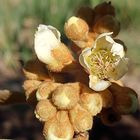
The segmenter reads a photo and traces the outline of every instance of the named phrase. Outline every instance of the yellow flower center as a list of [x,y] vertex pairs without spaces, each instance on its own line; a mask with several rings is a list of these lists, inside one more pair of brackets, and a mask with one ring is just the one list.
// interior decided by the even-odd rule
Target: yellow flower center
[[106,79],[110,78],[109,75],[109,73],[115,70],[115,62],[117,62],[119,58],[119,56],[117,55],[114,56],[109,50],[105,50],[103,49],[97,50],[93,49],[91,55],[89,55],[86,59],[87,62],[90,68],[92,74],[96,75],[96,77],[97,75],[99,79]]

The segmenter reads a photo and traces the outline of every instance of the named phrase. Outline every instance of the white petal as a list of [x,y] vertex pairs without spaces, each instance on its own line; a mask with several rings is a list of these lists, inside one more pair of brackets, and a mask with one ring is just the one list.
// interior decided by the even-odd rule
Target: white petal
[[111,53],[112,51],[113,55],[119,55],[121,58],[124,57],[125,53],[123,45],[122,45],[118,43],[114,42],[112,48],[111,49]]
[[59,31],[55,28],[51,26],[41,25],[39,25],[38,30],[35,35],[35,39],[34,44],[36,46],[34,46],[36,54],[39,60],[47,64],[51,62],[50,61],[54,60],[53,59],[51,55],[51,50],[54,48],[58,47],[60,40],[60,35]]
[[89,67],[88,64],[85,59],[91,54],[91,48],[87,48],[83,50],[79,57],[79,61],[82,66],[89,71]]
[[94,75],[90,75],[89,78],[90,79],[89,83],[89,87],[94,90],[97,91],[102,91],[109,87],[111,84],[109,81],[102,80],[98,79],[98,77]]
[[114,71],[109,74],[112,79],[115,80],[119,80],[125,73],[126,75],[126,73],[128,70],[128,59],[126,58],[121,59],[118,63],[117,63]]
[[109,32],[111,33],[104,33],[98,36],[99,37],[95,40],[95,44],[94,44],[93,48],[100,49],[111,50],[112,45],[114,42],[114,40],[109,36],[114,32]]

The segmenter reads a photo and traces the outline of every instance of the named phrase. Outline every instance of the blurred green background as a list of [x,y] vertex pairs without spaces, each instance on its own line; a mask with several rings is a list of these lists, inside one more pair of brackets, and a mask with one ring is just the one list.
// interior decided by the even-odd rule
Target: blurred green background
[[[61,31],[62,35],[62,40],[65,40],[65,37],[63,29],[64,24],[67,18],[75,14],[75,12],[80,6],[87,5],[93,7],[105,0],[0,0],[0,75],[7,76],[16,75],[20,68],[20,60],[25,62],[34,56],[33,49],[34,34],[39,24],[50,24],[54,26]],[[139,73],[140,63],[140,38],[139,40],[140,34],[140,25],[139,27],[140,19],[140,11],[139,4],[140,6],[140,1],[136,0],[111,0],[112,4],[116,9],[116,14],[118,19],[121,23],[121,32],[117,37],[124,41],[128,49],[127,55],[130,59],[130,71],[128,72],[133,72],[136,77]]]

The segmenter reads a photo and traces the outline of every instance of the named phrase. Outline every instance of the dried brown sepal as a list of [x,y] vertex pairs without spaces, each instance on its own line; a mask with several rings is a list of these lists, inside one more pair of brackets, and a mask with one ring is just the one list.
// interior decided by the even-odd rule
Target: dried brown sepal
[[87,33],[88,35],[89,28],[87,24],[83,19],[76,17],[72,16],[74,17],[69,18],[67,22],[65,23],[64,27],[65,33],[68,38],[72,40],[85,40],[87,37]]
[[76,105],[79,100],[80,87],[79,83],[67,83],[69,84],[64,84],[60,86],[57,87],[52,94],[52,100],[55,105],[60,109],[71,109]]
[[112,93],[112,94],[114,98],[114,103],[112,107],[114,110],[120,114],[124,114],[123,115],[132,113],[136,112],[136,111],[138,108],[138,100],[136,92],[130,88],[126,87],[122,87],[114,83],[113,83],[111,87],[109,88]]
[[104,108],[108,108],[112,106],[114,101],[114,99],[112,93],[107,89],[103,91],[100,91],[99,93],[102,99],[103,106]]
[[49,98],[50,98],[51,95],[54,90],[60,85],[62,85],[60,83],[48,82],[44,81],[39,87],[36,93],[36,97],[39,102],[39,100],[43,100]]
[[114,109],[109,108],[107,109],[103,109],[99,116],[100,116],[100,118],[103,124],[108,126],[112,126],[113,125],[119,121],[120,121],[121,117],[122,116],[113,110]]
[[115,17],[114,17],[110,15],[105,15],[107,16],[104,16],[97,21],[93,27],[93,31],[97,33],[98,34],[100,34],[108,32],[113,32],[112,36],[115,37],[117,34],[118,36],[118,34],[120,30],[120,24]]
[[67,111],[61,111],[57,112],[56,116],[51,119],[50,121],[46,122],[45,123],[43,133],[45,137],[46,140],[60,140],[58,139],[65,140],[71,140],[73,138],[74,132],[73,128],[69,120],[68,113]]
[[93,119],[90,113],[79,105],[78,103],[74,108],[69,111],[69,114],[70,120],[72,124],[75,131],[76,132],[86,132],[86,131],[91,129],[93,124]]
[[37,105],[36,106],[35,113],[36,119],[37,117],[40,121],[44,121],[44,122],[49,120],[55,116],[57,111],[57,110],[53,105],[48,99],[44,100],[39,101]]
[[51,80],[48,74],[48,72],[45,66],[46,65],[41,62],[36,58],[36,59],[31,60],[26,63],[23,69],[24,74],[27,79],[36,80],[46,80],[50,81]]

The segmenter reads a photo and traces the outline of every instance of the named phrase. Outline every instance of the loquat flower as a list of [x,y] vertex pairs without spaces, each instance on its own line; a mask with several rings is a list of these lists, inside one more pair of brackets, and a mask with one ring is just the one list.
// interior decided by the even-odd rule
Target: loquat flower
[[116,80],[120,79],[127,71],[128,69],[128,65],[127,67],[128,60],[125,56],[125,52],[123,47],[121,44],[117,43],[111,38],[112,32],[110,33],[104,33],[102,34],[96,39],[94,44],[92,48],[87,48],[83,50],[79,57],[80,64],[84,67],[89,74],[89,87],[96,91],[100,91],[104,90],[111,85],[110,79]]

